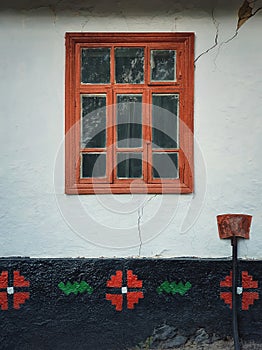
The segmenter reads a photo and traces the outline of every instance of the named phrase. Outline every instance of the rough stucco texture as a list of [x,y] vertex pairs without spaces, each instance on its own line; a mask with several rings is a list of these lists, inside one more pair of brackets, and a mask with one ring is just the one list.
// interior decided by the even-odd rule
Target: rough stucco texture
[[[2,350],[66,349],[93,350],[121,350],[133,348],[153,334],[154,329],[165,324],[172,326],[185,336],[189,336],[195,333],[196,329],[203,328],[210,334],[215,333],[221,337],[232,336],[232,312],[227,304],[219,297],[222,291],[231,293],[230,287],[221,284],[227,277],[232,267],[232,262],[220,259],[215,260],[165,259],[0,259],[0,274],[7,271],[11,287],[13,271],[18,271],[30,285],[26,287],[14,287],[15,294],[8,294],[8,310],[0,310],[0,338]],[[244,286],[242,277],[243,294],[238,297],[239,334],[242,340],[261,342],[262,323],[261,318],[262,301],[261,296],[261,275],[262,263],[253,261],[240,261],[239,272],[246,273],[253,278],[254,287],[250,289],[250,283]],[[131,271],[137,277],[138,283],[129,290],[143,292],[142,296],[132,308],[126,302],[128,295],[122,293],[123,301],[122,309],[117,311],[109,299],[108,294],[113,294],[121,297],[121,286],[125,286],[126,271]],[[92,290],[89,292],[77,290],[67,294],[60,288],[61,284],[74,283],[83,281],[89,284]],[[13,300],[22,290],[30,293],[29,298],[17,308],[13,307]],[[159,291],[164,282],[185,286],[190,283],[190,288],[183,291],[181,287],[171,292],[167,289]],[[258,293],[258,300],[249,303],[247,311],[241,307],[246,294]],[[107,283],[116,276],[116,272],[123,272],[123,280],[115,289]],[[0,291],[4,295],[3,284],[0,280]],[[113,284],[116,287],[116,279]]]
[[[216,2],[204,1],[154,1],[98,1],[59,1],[55,2],[35,1],[2,1],[0,7],[0,34],[1,48],[0,71],[1,121],[1,184],[0,195],[1,213],[0,217],[1,237],[0,256],[76,257],[123,256],[182,256],[221,257],[230,255],[230,242],[219,241],[216,224],[216,215],[224,213],[244,213],[253,215],[250,241],[241,241],[240,246],[241,257],[261,258],[262,244],[260,237],[262,229],[261,203],[262,185],[261,141],[262,75],[261,59],[262,55],[261,28],[261,11],[247,21],[235,37],[240,1],[220,1]],[[191,31],[196,33],[195,106],[195,195],[142,196],[64,196],[63,136],[64,129],[64,36],[67,31]]]

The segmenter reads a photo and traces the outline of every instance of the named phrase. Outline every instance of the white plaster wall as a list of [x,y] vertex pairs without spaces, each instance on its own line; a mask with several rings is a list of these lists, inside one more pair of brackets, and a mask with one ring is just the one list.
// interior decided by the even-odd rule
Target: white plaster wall
[[[0,239],[0,256],[63,257],[109,257],[148,256],[176,257],[183,256],[212,257],[230,256],[230,242],[219,241],[216,224],[216,215],[223,213],[247,213],[253,215],[251,239],[240,243],[240,256],[247,258],[262,258],[262,164],[261,160],[262,134],[261,114],[262,110],[262,40],[261,11],[243,25],[236,37],[229,41],[235,34],[238,10],[242,1],[178,1],[174,0],[128,1],[49,1],[8,1],[0,3],[0,57],[1,141]],[[214,45],[217,33],[217,45],[197,59],[195,73],[195,195],[168,195],[146,196],[140,195],[64,196],[63,147],[64,125],[64,34],[68,31],[191,31],[196,33],[196,58]]]

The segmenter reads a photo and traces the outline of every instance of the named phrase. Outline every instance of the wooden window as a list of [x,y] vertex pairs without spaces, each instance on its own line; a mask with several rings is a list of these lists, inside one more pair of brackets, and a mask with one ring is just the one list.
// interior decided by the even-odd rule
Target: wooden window
[[193,189],[193,119],[194,33],[66,33],[66,135],[65,140],[66,182],[66,194],[123,193],[191,193]]

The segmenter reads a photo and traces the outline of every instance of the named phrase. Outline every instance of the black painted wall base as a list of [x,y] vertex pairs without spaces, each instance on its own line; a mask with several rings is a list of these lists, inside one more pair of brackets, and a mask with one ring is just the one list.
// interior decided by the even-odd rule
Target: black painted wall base
[[[231,303],[231,260],[181,259],[48,259],[2,258],[0,264],[0,348],[13,350],[48,349],[118,350],[127,349],[143,341],[153,333],[154,329],[166,323],[179,329],[181,334],[188,335],[192,334],[199,328],[205,328],[207,332],[222,335],[232,335],[230,301]],[[238,306],[240,338],[262,343],[262,304],[261,295],[262,261],[245,261],[239,261]]]

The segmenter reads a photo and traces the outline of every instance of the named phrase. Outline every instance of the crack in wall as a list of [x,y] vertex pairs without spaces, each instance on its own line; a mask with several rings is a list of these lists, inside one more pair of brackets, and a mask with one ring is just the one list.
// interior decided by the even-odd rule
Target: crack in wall
[[168,252],[168,249],[164,249],[159,252],[160,253],[155,254],[155,258],[159,258],[162,257],[165,252]]
[[[245,3],[253,4],[258,0],[249,1],[245,0],[241,7],[239,9],[238,14],[238,18],[237,27],[235,33],[228,39],[220,43],[218,49],[214,62],[216,62],[216,60],[220,52],[222,46],[227,44],[233,40],[235,38],[236,38],[239,33],[239,30],[242,25],[250,18],[256,15],[262,8],[262,7],[260,7],[253,12],[253,6],[252,8],[251,6],[249,10],[246,9],[247,4]],[[251,13],[250,14],[250,9],[251,9]],[[249,15],[246,14],[248,13]]]
[[246,251],[245,256],[245,258],[247,258],[249,253],[249,250],[248,245],[246,240],[242,240],[243,242],[244,247]]
[[81,24],[81,32],[83,32],[85,28],[89,21],[89,18],[88,18],[83,22]]
[[53,4],[50,3],[46,5],[34,6],[23,8],[20,9],[20,11],[25,12],[31,12],[40,10],[44,9],[51,10],[54,15],[57,16],[57,12],[65,10],[64,11],[68,10],[72,12],[72,15],[83,15],[83,12],[87,12],[90,13],[94,10],[94,6],[80,7],[77,8],[73,6],[62,6],[62,3],[65,1],[63,0],[58,0]]
[[141,254],[141,251],[143,243],[142,237],[142,233],[141,224],[144,212],[144,209],[151,200],[155,198],[158,194],[156,194],[151,197],[138,208],[138,216],[137,225],[138,229],[139,243],[140,241],[139,246],[138,255],[140,258]]
[[199,59],[199,58],[208,53],[214,49],[218,46],[218,49],[214,62],[215,63],[218,56],[220,52],[221,47],[226,44],[227,44],[233,40],[238,34],[241,27],[247,20],[253,17],[261,10],[262,10],[262,7],[258,7],[255,11],[254,8],[254,4],[259,0],[244,0],[243,4],[241,6],[238,11],[238,20],[236,30],[234,34],[226,40],[218,44],[219,40],[219,27],[220,23],[215,19],[214,13],[215,9],[212,10],[212,19],[214,24],[216,28],[216,32],[214,40],[214,44],[206,50],[202,52],[202,53],[198,55],[194,62],[195,64]]
[[[47,10],[51,11],[53,18],[53,23],[55,31],[59,34],[59,33],[56,27],[58,18],[58,11],[62,11],[63,9],[61,6],[64,0],[59,0],[54,3],[55,4],[51,4],[44,6],[38,6],[27,8],[25,8],[21,9],[21,12],[26,13],[41,10]],[[94,9],[93,5],[85,8],[79,8],[77,11],[73,12],[73,8],[71,8],[71,10],[75,16],[81,16],[85,19],[80,23],[81,28],[81,32],[83,32],[84,31],[86,26],[90,20],[90,16],[91,14]]]
[[54,18],[53,22],[54,26],[56,26],[57,18],[56,6],[49,5],[49,9],[50,9],[52,13]]
[[121,5],[121,1],[117,1],[116,4],[117,6],[121,16],[125,23],[127,30],[128,31],[129,31],[129,27],[127,18],[125,13],[124,10]]
[[219,31],[219,23],[215,18],[214,13],[215,9],[213,9],[212,12],[212,20],[214,25],[216,29],[215,37],[214,40],[214,44],[209,48],[203,52],[195,59],[194,64],[199,60],[199,58],[208,53],[212,50],[218,45]]
[[[58,5],[64,0],[58,0],[53,4],[38,6],[32,7],[34,6],[27,8],[23,8],[22,7],[21,12],[25,14],[26,13],[41,10],[45,9],[46,10],[50,10],[52,14],[53,18],[54,16],[53,23],[53,24],[56,29],[57,15],[57,9]],[[55,29],[57,33],[59,32]]]
[[218,49],[216,55],[214,59],[214,63],[215,67],[217,67],[216,65],[216,61],[220,53],[221,47],[226,44],[227,44],[235,38],[238,34],[238,30],[236,30],[236,31],[233,36],[232,36],[228,39],[227,40],[220,43],[218,47]]
[[138,229],[139,243],[140,241],[139,246],[138,256],[142,255],[141,254],[141,251],[143,243],[142,239],[141,222],[143,215],[143,213],[144,207],[140,207],[139,209],[138,207],[138,218],[137,223]]

